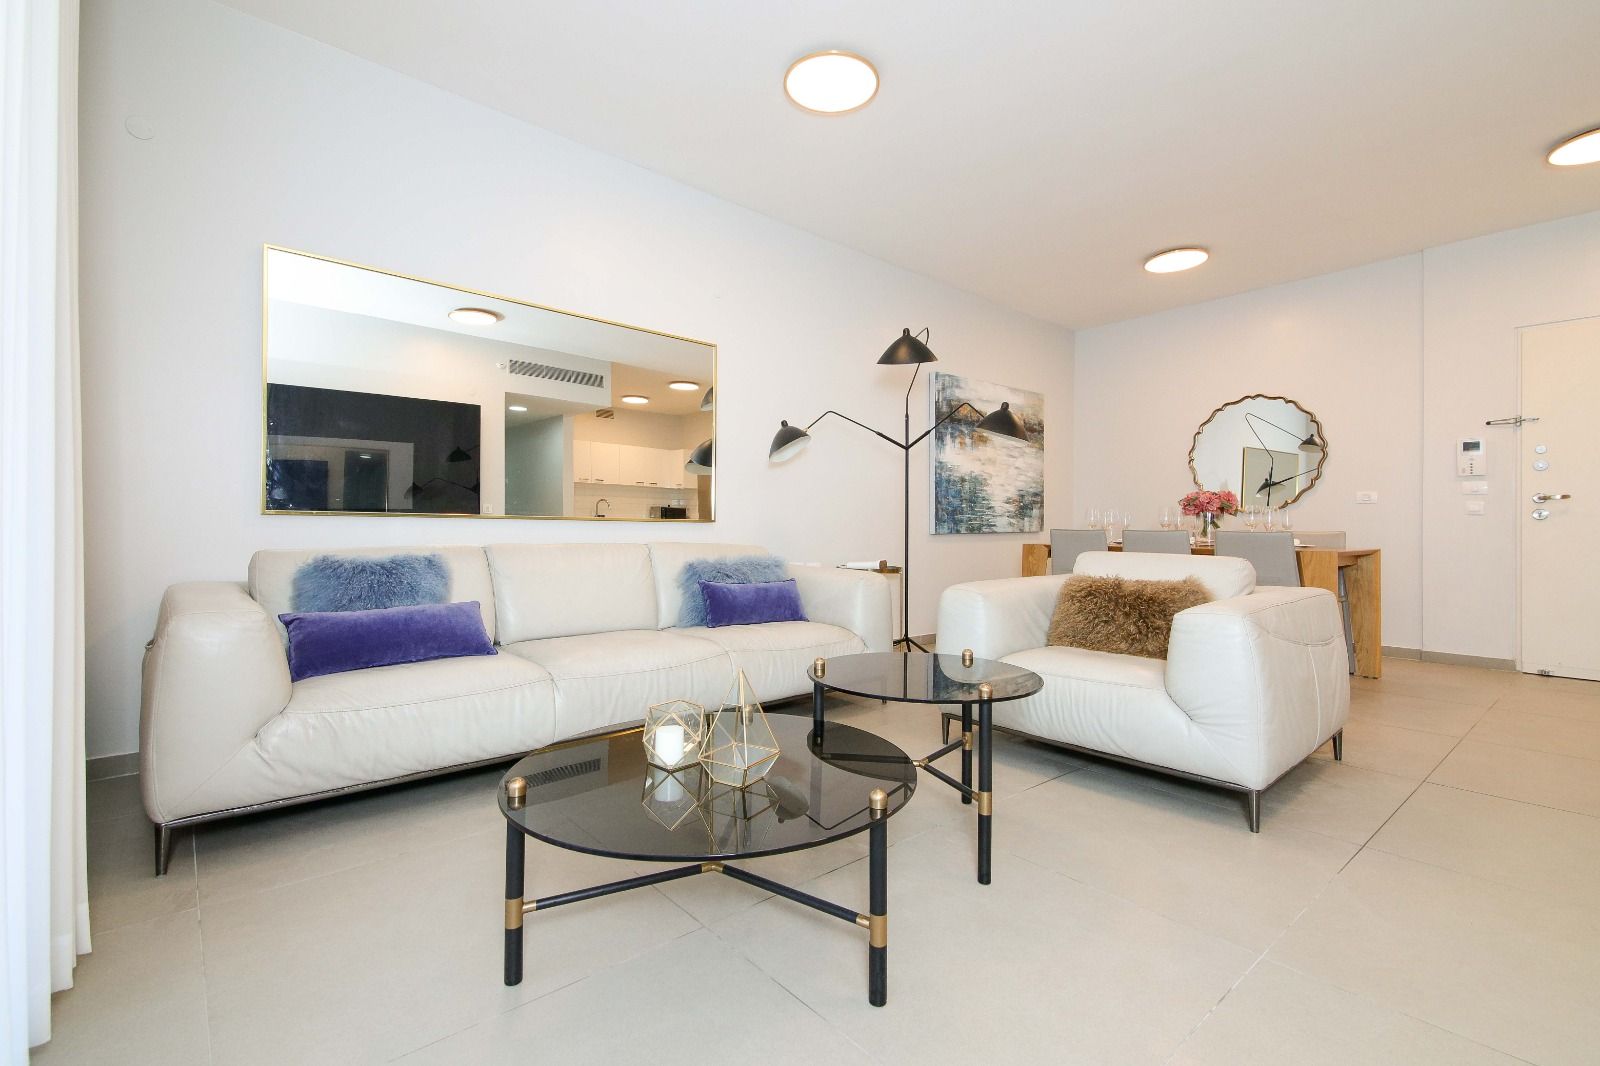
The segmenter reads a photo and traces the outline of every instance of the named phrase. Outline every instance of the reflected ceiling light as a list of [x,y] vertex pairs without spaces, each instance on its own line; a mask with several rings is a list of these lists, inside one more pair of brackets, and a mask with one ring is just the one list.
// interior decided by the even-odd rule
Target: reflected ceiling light
[[871,63],[861,56],[837,50],[828,50],[807,55],[797,60],[789,67],[784,79],[785,92],[794,103],[809,112],[832,115],[848,113],[862,108],[875,97],[879,86],[878,73]]
[[1206,262],[1209,258],[1209,253],[1206,249],[1198,247],[1181,247],[1164,251],[1151,256],[1144,262],[1144,269],[1148,272],[1161,274],[1178,272],[1194,268]]
[[518,413],[525,413],[529,409],[524,405],[516,404],[508,405],[508,411]]
[[1578,166],[1600,162],[1600,127],[1568,138],[1547,153],[1547,162],[1557,166]]
[[619,397],[622,403],[634,405],[644,405],[650,402],[648,397],[635,394],[629,394]]
[[488,309],[472,307],[461,307],[448,312],[448,317],[454,321],[461,324],[479,326],[486,326],[496,324],[504,318],[502,314]]
[[677,391],[694,391],[699,388],[698,383],[685,380],[676,380],[668,383],[668,388]]

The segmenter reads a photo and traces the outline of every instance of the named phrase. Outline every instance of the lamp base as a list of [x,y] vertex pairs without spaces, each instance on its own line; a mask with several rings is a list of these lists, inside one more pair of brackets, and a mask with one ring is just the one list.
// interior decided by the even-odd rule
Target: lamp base
[[907,634],[895,639],[892,646],[897,650],[903,645],[907,646],[907,650],[914,648],[918,651],[926,653],[929,650]]

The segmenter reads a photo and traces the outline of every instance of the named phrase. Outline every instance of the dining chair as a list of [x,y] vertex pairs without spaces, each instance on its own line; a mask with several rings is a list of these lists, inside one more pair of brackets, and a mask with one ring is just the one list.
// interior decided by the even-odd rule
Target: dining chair
[[1052,529],[1050,535],[1050,574],[1072,573],[1079,554],[1090,551],[1107,551],[1107,533],[1102,529]]
[[1342,531],[1295,531],[1293,535],[1298,546],[1331,549],[1344,549],[1346,545],[1346,533]]
[[1191,554],[1190,534],[1186,531],[1152,530],[1124,530],[1122,545],[1124,552],[1134,552],[1176,554]]
[[1287,532],[1219,531],[1215,535],[1215,555],[1246,559],[1255,567],[1257,585],[1299,587],[1301,583],[1294,542],[1294,534]]

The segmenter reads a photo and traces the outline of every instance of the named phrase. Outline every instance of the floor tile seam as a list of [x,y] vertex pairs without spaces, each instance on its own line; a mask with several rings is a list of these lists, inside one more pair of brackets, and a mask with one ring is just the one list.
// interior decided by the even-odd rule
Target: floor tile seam
[[1355,692],[1370,693],[1374,699],[1412,699],[1423,700],[1433,703],[1447,704],[1456,707],[1473,709],[1485,712],[1502,697],[1498,694],[1489,703],[1480,705],[1474,700],[1455,699],[1450,697],[1400,692],[1386,692],[1382,690],[1362,687],[1351,690]]
[[1534,1060],[1529,1060],[1511,1051],[1493,1045],[1402,1008],[1391,1000],[1376,998],[1362,991],[1349,987],[1327,975],[1315,973],[1280,958],[1273,958],[1266,961],[1303,977],[1329,986],[1345,994],[1382,1010],[1389,1010],[1409,1020],[1528,1066],[1541,1066]]
[[1476,725],[1473,731],[1461,739],[1470,739],[1478,743],[1521,751],[1550,755],[1591,763],[1600,763],[1600,754],[1592,755],[1572,754],[1566,751],[1553,751],[1546,747],[1534,747],[1501,739],[1491,739],[1475,735]]
[[1596,820],[1600,820],[1600,815],[1582,811],[1575,811],[1571,809],[1481,790],[1431,779],[1423,783],[1486,797],[1509,801],[1543,809]]
[[196,893],[197,897],[195,922],[200,956],[201,1003],[205,1025],[207,1048],[207,1064],[216,1064],[216,1036],[214,1032],[212,1008],[210,1000],[211,980],[206,949],[205,924],[198,903],[198,848],[192,849],[196,870]]
[[1369,846],[1372,851],[1393,858],[1442,872],[1466,878],[1471,881],[1528,894],[1545,902],[1561,906],[1576,906],[1583,909],[1575,900],[1547,890],[1490,877],[1452,866],[1407,854],[1374,844]]
[[1265,958],[1266,951],[1264,949],[1229,986],[1184,1035],[1163,1062],[1163,1066],[1171,1063],[1181,1051],[1184,1046],[1197,1034],[1204,1025],[1221,1007],[1226,1000],[1258,967]]
[[591,974],[582,975],[552,988],[529,999],[516,1003],[504,1009],[474,1020],[459,1028],[430,1039],[421,1044],[406,1050],[386,1060],[392,1063],[470,1031],[536,1003],[551,995],[584,982],[596,975],[612,968],[608,966]]
[[[1346,869],[1371,843],[1394,818],[1429,781],[1427,777],[1416,782],[1406,795],[1389,813],[1383,820],[1366,838],[1335,874],[1335,878]],[[1435,766],[1435,770],[1454,752],[1464,738],[1456,739],[1456,741]]]
[[[1408,725],[1403,725],[1387,720],[1381,720],[1369,716],[1353,706],[1350,713],[1351,719],[1359,722],[1364,725],[1376,725],[1434,737],[1446,737],[1452,739],[1460,739],[1465,733],[1460,734]],[[1467,733],[1477,725],[1479,720],[1475,720],[1466,726]]]

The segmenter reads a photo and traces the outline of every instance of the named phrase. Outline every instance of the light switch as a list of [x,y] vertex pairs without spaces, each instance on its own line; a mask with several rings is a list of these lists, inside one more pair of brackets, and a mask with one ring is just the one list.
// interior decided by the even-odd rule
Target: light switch
[[1482,500],[1475,499],[1466,501],[1465,507],[1467,515],[1474,516],[1483,516],[1486,512],[1486,503]]
[[1463,495],[1487,495],[1489,487],[1487,481],[1469,481],[1461,483],[1461,491]]
[[1378,493],[1375,491],[1357,491],[1355,503],[1360,504],[1375,504],[1378,500]]

